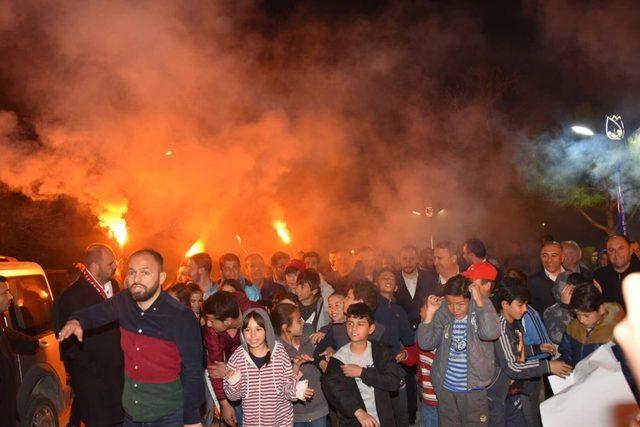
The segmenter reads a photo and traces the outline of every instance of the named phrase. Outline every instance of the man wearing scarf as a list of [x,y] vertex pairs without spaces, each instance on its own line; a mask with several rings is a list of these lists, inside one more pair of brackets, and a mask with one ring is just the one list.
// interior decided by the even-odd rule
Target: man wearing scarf
[[[72,338],[61,343],[60,348],[61,358],[71,379],[71,386],[74,392],[74,409],[78,411],[80,420],[90,427],[108,427],[122,424],[124,416],[121,400],[124,383],[124,371],[123,356],[120,344],[120,334],[118,322],[113,322],[107,325],[87,332],[82,343]],[[56,322],[55,328],[57,333],[75,311],[97,304],[112,297],[120,290],[117,281],[113,278],[116,268],[115,254],[109,246],[102,244],[91,244],[85,251],[84,266],[80,266],[81,273],[78,279],[62,293],[56,304],[54,318]]]

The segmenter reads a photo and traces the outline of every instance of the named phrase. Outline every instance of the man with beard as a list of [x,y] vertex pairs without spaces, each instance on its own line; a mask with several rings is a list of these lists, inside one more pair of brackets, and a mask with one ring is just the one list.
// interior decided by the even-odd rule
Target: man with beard
[[[399,262],[401,270],[397,275],[397,289],[395,293],[395,300],[402,307],[406,313],[410,324],[414,332],[420,322],[420,308],[428,295],[436,293],[436,277],[435,273],[424,270],[418,269],[418,251],[416,247],[408,245],[400,249]],[[417,407],[417,385],[415,376],[417,368],[401,365],[406,372],[406,378],[408,405],[408,411],[410,424],[414,423],[416,417]]]
[[[115,321],[86,333],[83,343],[73,339],[66,341],[60,345],[60,354],[71,380],[71,386],[74,392],[74,408],[83,422],[89,427],[103,427],[122,424],[124,415],[121,399],[124,382],[124,367],[122,351],[120,347],[120,333],[118,325]],[[92,244],[85,250],[84,265],[80,267],[80,274],[77,280],[61,294],[54,308],[55,329],[58,333],[74,312],[112,299],[119,289],[118,285],[113,276],[116,269],[115,255],[109,246],[102,244]]]
[[622,282],[625,277],[632,273],[640,272],[640,262],[637,257],[633,256],[629,239],[624,235],[613,235],[607,240],[606,249],[609,260],[608,265],[600,268],[595,271],[593,275],[594,282],[600,287],[604,297],[605,302],[618,302],[626,311],[626,305],[622,293]]
[[82,343],[85,333],[115,321],[119,321],[122,336],[121,343],[125,358],[125,382],[122,400],[125,412],[125,426],[201,426],[199,409],[204,400],[204,387],[202,339],[198,322],[191,310],[162,291],[161,284],[166,280],[166,274],[163,270],[163,257],[153,249],[142,249],[133,253],[129,259],[126,277],[127,290],[104,302],[74,313],[59,334],[59,340],[63,341],[73,335]]

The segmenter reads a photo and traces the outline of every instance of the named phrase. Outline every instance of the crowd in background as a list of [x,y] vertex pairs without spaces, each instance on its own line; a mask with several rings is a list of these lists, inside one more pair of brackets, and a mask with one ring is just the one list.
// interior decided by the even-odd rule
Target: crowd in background
[[[195,254],[181,264],[174,280],[165,276],[161,254],[144,249],[131,256],[123,279],[125,291],[118,292],[113,251],[105,245],[89,246],[77,281],[61,297],[57,308],[62,342],[61,355],[71,375],[75,395],[73,425],[109,425],[124,424],[180,425],[184,424],[266,426],[406,426],[418,423],[423,426],[489,425],[496,426],[541,426],[539,402],[552,395],[547,375],[569,376],[574,366],[601,345],[613,340],[613,327],[625,316],[621,282],[629,273],[640,272],[638,244],[619,234],[608,239],[604,249],[583,255],[581,247],[574,241],[556,242],[549,236],[544,238],[536,261],[515,252],[502,262],[492,257],[481,240],[473,238],[458,246],[448,241],[437,242],[433,249],[403,246],[394,257],[365,245],[353,251],[339,250],[324,257],[313,251],[293,253],[276,252],[266,261],[260,254],[224,254],[216,261],[221,277],[213,278],[214,262],[208,253]],[[623,354],[616,346],[615,350],[634,396],[638,393]],[[110,379],[97,382],[96,368]]]

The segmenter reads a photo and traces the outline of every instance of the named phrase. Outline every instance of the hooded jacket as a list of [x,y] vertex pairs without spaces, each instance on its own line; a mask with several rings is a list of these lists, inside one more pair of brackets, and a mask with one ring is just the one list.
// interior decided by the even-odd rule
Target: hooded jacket
[[572,320],[567,327],[559,346],[560,360],[564,361],[574,367],[575,365],[594,351],[601,345],[613,340],[613,332],[615,325],[621,321],[624,317],[625,313],[621,306],[616,303],[604,303],[606,312],[595,326],[589,331],[576,319]]
[[291,360],[281,342],[276,341],[274,331],[267,312],[260,308],[251,308],[243,316],[243,322],[250,313],[256,313],[262,317],[265,326],[266,342],[270,352],[269,362],[264,365],[259,369],[250,357],[249,349],[242,333],[241,336],[241,346],[237,348],[226,365],[235,371],[231,377],[224,380],[224,390],[229,400],[242,400],[243,418],[243,426],[277,427],[292,426],[294,422],[293,408],[292,401],[303,398],[302,394],[306,388],[306,382],[298,382],[293,373]]
[[546,309],[543,315],[544,322],[552,342],[556,344],[560,343],[567,326],[573,318],[567,305],[562,303],[561,300],[562,293],[568,284],[567,280],[571,272],[562,272],[557,278],[553,286],[552,291],[556,303]]
[[[488,298],[483,298],[483,307],[479,307],[471,297],[467,317],[467,385],[469,389],[484,388],[490,383],[494,372],[494,349],[492,341],[496,340],[500,335],[499,321],[493,305]],[[450,351],[453,334],[452,325],[455,319],[453,315],[443,303],[430,323],[422,323],[418,326],[417,335],[417,343],[423,350],[432,350],[437,349],[431,372],[432,382],[437,395],[443,387]]]
[[[301,401],[295,402],[293,406],[294,412],[294,422],[309,422],[327,415],[329,413],[327,402],[323,393],[316,392],[313,399],[309,401]],[[288,355],[292,359],[302,354],[313,355],[314,346],[309,337],[302,335],[300,338],[300,344],[298,349],[289,344],[281,339],[277,339],[284,347]],[[301,366],[300,371],[302,374],[302,379],[308,379],[309,387],[317,391],[321,390],[321,371],[312,363],[306,363]]]

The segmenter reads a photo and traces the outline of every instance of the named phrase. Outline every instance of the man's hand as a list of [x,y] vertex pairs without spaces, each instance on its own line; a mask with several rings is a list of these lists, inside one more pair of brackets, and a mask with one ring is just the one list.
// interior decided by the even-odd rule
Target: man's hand
[[346,377],[352,378],[356,378],[361,376],[363,368],[361,366],[353,364],[345,364],[341,366],[343,373]]
[[558,360],[549,361],[549,365],[551,373],[558,376],[562,378],[569,376],[572,372],[573,368],[569,365],[562,361]]
[[81,342],[83,341],[83,330],[80,324],[77,320],[69,320],[65,325],[60,332],[58,337],[58,341],[61,342],[66,339],[70,337],[71,335],[75,335],[78,341]]
[[326,334],[322,332],[316,332],[312,334],[311,333],[310,338],[311,342],[315,345],[316,345],[324,338]]
[[360,407],[354,414],[356,418],[360,424],[361,427],[378,427],[379,425],[373,416],[372,416],[362,409]]
[[556,348],[552,343],[544,343],[540,344],[540,351],[548,353],[553,356],[557,353]]
[[482,295],[480,291],[479,286],[477,282],[473,282],[469,287],[469,290],[473,299],[478,307],[483,307],[484,303]]
[[214,365],[209,365],[207,366],[207,370],[211,378],[216,379],[220,379],[224,377],[227,368],[225,362],[218,361],[214,361]]
[[561,293],[561,303],[567,305],[569,305],[572,296],[575,288],[575,285],[566,285],[562,292]]
[[424,316],[421,320],[426,323],[430,323],[433,319],[436,313],[442,304],[444,298],[431,294],[427,300],[426,311],[424,311]]
[[326,373],[326,370],[328,366],[328,362],[325,360],[321,360],[319,363],[319,367],[322,372],[322,373]]
[[230,426],[233,427],[237,426],[237,421],[235,411],[229,402],[225,399],[220,402],[221,406],[221,415],[225,423]]

